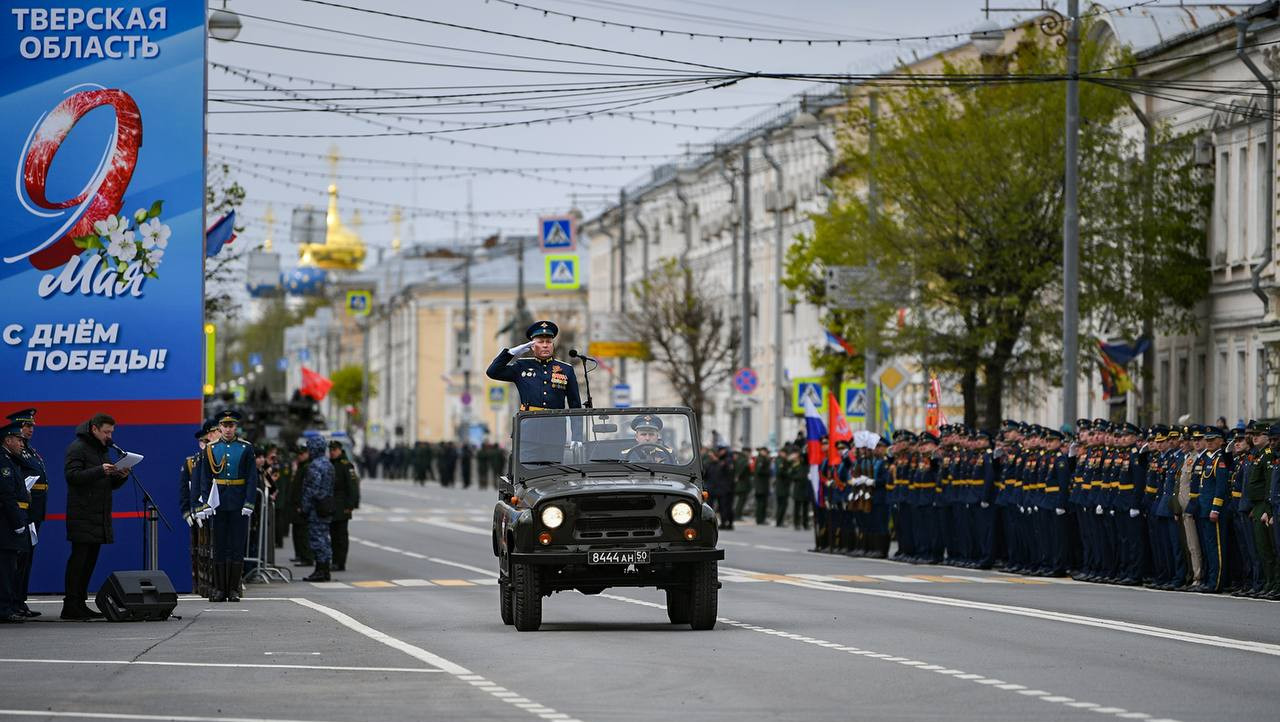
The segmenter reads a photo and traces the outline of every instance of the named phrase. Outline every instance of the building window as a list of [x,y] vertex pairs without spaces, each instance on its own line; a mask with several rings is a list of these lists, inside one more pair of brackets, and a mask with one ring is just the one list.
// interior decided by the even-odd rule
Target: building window
[[467,333],[462,329],[455,329],[455,341],[454,348],[455,350],[453,367],[455,371],[461,371],[467,368],[469,364],[470,354],[470,349],[467,337]]
[[1246,258],[1249,247],[1248,239],[1249,235],[1251,195],[1249,191],[1250,181],[1249,149],[1246,144],[1240,148],[1237,169],[1239,184],[1237,195],[1238,201],[1238,228],[1231,260],[1236,261]]
[[1175,421],[1177,417],[1189,412],[1189,359],[1185,356],[1180,356],[1177,360],[1177,391],[1178,401],[1176,409],[1171,419]]
[[1217,211],[1215,215],[1214,229],[1212,245],[1211,262],[1216,263],[1220,262],[1220,258],[1225,259],[1230,231],[1229,224],[1230,182],[1230,151],[1222,151],[1220,155],[1216,171],[1216,197]]

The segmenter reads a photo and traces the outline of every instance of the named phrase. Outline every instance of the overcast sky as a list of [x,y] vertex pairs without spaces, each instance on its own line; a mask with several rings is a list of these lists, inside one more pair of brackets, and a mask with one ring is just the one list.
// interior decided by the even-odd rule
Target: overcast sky
[[[229,158],[250,199],[242,210],[246,241],[262,240],[265,202],[271,202],[277,219],[274,237],[288,267],[297,257],[288,240],[288,218],[294,205],[323,205],[329,165],[322,157],[334,143],[345,158],[338,171],[346,223],[360,207],[365,240],[373,249],[390,245],[390,205],[405,206],[404,240],[430,243],[467,235],[467,184],[471,184],[478,236],[497,231],[532,233],[539,211],[563,211],[574,205],[589,213],[669,155],[683,153],[686,144],[713,140],[779,101],[813,86],[809,83],[757,79],[648,102],[647,98],[697,87],[629,89],[625,95],[539,98],[518,94],[540,83],[581,83],[595,86],[656,81],[657,74],[715,74],[716,70],[548,44],[292,0],[229,0],[226,8],[245,14],[238,42],[209,42],[209,147],[213,160]],[[957,43],[951,39],[883,45],[786,45],[674,36],[574,21],[496,0],[330,0],[411,17],[742,71],[826,73],[875,71],[916,50],[922,54]],[[825,38],[884,38],[968,32],[982,18],[980,0],[648,0],[529,0],[537,8],[638,25],[760,37]],[[428,136],[353,138],[235,137],[219,133],[361,133],[425,131],[552,117],[547,113],[518,111],[510,105],[567,107],[574,114],[638,102],[623,110],[641,113],[639,121],[614,114],[571,122],[468,130]],[[355,117],[331,112],[260,112],[281,107],[318,107],[330,104],[376,106],[387,115]],[[467,147],[461,141],[540,151],[634,157],[626,159],[541,156]],[[441,165],[521,169],[535,177],[439,169]],[[420,96],[479,92],[510,93],[469,99],[393,98],[393,94]],[[364,89],[397,88],[380,93],[332,91],[328,83]],[[471,51],[554,58],[574,63],[484,55]],[[746,105],[722,110],[652,114],[656,109],[705,109]],[[647,119],[705,126],[701,129],[649,124]],[[441,210],[457,215],[413,215],[410,208]],[[287,25],[259,18],[330,28],[335,32]],[[261,45],[286,46],[335,55],[295,52]],[[394,160],[400,165],[358,162],[354,158]],[[392,42],[387,39],[458,48],[442,49]],[[345,56],[373,56],[411,62],[387,62]],[[290,100],[300,94],[324,100],[309,103]],[[293,94],[260,91],[264,87],[284,88]],[[229,99],[256,102],[259,106],[222,102]],[[625,168],[590,171],[589,166],[612,166]]]

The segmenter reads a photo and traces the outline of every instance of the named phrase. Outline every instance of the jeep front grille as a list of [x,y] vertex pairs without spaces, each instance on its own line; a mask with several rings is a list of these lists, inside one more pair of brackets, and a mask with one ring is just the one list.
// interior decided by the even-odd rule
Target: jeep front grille
[[576,538],[583,539],[644,538],[658,536],[660,532],[660,520],[656,517],[611,517],[595,518],[587,517],[576,520],[574,533]]
[[655,505],[655,500],[651,495],[627,495],[603,496],[588,497],[577,501],[578,507],[584,512],[642,511],[653,509]]

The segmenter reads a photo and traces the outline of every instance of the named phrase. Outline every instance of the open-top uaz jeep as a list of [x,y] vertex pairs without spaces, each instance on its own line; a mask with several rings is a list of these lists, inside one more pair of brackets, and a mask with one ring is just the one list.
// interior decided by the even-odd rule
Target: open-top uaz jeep
[[500,608],[502,620],[524,632],[539,629],[543,597],[566,589],[594,595],[609,587],[655,587],[665,590],[670,622],[710,630],[716,623],[718,592],[717,563],[725,554],[717,548],[718,534],[714,512],[704,501],[697,433],[693,413],[686,407],[647,408],[558,410],[521,412],[514,415],[512,454],[508,474],[501,479],[492,530],[493,551],[500,561]]

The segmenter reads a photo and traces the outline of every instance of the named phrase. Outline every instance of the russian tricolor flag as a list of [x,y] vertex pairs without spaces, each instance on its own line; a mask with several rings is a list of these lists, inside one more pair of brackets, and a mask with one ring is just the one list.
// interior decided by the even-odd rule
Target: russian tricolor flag
[[850,355],[856,355],[856,349],[846,340],[830,331],[826,331],[826,340],[825,347],[837,353],[844,353]]
[[206,230],[206,257],[214,257],[225,244],[233,242],[236,236],[235,231],[235,211],[232,210],[217,220]]
[[827,435],[827,429],[817,409],[807,397],[804,401],[804,415],[806,435],[807,456],[809,465],[809,472],[808,476],[813,490],[814,498],[821,503],[822,491],[819,481],[819,466],[823,459],[822,438]]

